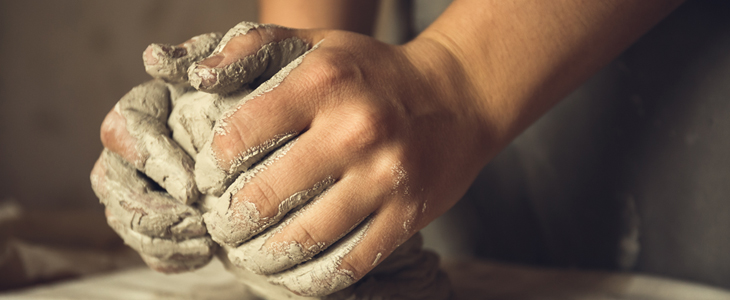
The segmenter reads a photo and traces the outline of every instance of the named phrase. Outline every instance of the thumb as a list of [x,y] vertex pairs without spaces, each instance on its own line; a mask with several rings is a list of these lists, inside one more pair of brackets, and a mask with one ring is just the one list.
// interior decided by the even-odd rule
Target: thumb
[[189,83],[197,89],[208,93],[227,94],[233,92],[250,83],[265,81],[285,66],[308,50],[312,44],[308,38],[298,35],[298,31],[270,24],[260,24],[248,22],[242,22],[231,29],[225,34],[217,48],[213,51],[209,57],[199,62],[192,64],[188,71]]
[[143,59],[146,72],[155,78],[164,80],[169,83],[178,83],[187,81],[187,70],[192,63],[201,60],[209,55],[220,41],[223,35],[219,33],[209,33],[193,37],[193,38],[179,45],[159,44],[150,44],[143,53]]

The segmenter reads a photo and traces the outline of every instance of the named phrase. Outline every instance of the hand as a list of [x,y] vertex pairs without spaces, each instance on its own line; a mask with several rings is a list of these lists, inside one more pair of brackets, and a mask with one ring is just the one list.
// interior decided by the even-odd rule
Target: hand
[[[161,272],[179,272],[201,267],[211,260],[216,245],[208,238],[200,210],[185,204],[191,204],[199,198],[193,175],[193,160],[172,138],[167,123],[172,107],[172,102],[191,87],[187,84],[187,66],[208,55],[221,38],[220,34],[206,34],[194,38],[179,46],[153,44],[144,51],[144,60],[147,71],[157,79],[134,88],[118,102],[114,109],[108,114],[102,125],[101,136],[105,149],[92,171],[91,180],[94,191],[106,207],[108,223],[131,247],[138,251],[150,267]],[[167,84],[163,80],[178,85]]]
[[123,239],[127,245],[138,251],[143,259],[151,268],[161,272],[172,273],[187,271],[201,267],[209,262],[214,252],[215,245],[208,236],[199,211],[174,199],[118,155],[105,149],[92,171],[91,178],[94,191],[106,208],[107,222]]
[[462,196],[491,153],[484,121],[474,108],[475,98],[464,82],[458,66],[443,48],[427,40],[418,40],[406,46],[390,46],[361,35],[340,31],[316,30],[297,30],[243,23],[232,30],[211,57],[193,65],[189,70],[189,78],[199,90],[226,91],[256,80],[253,73],[263,74],[262,67],[243,69],[252,61],[269,62],[265,53],[273,47],[308,45],[312,49],[258,88],[237,107],[223,115],[216,125],[213,136],[196,157],[196,180],[202,192],[223,195],[203,217],[213,239],[228,248],[230,261],[257,273],[270,275],[270,280],[302,295],[325,295],[346,287],[367,273],[412,235],[449,208]]

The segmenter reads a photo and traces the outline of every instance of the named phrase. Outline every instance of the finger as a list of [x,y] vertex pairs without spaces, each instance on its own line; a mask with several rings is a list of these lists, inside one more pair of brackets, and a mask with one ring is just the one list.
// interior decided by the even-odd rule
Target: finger
[[229,258],[233,264],[247,269],[258,274],[272,274],[285,270],[310,259],[332,245],[354,228],[380,205],[379,201],[374,201],[369,194],[358,193],[353,191],[352,187],[362,183],[362,178],[347,177],[333,186],[322,195],[286,218],[280,224],[229,252]]
[[294,268],[274,275],[270,275],[269,282],[283,286],[298,295],[311,297],[322,296],[330,294],[345,288],[356,282],[357,278],[354,273],[347,269],[339,267],[343,257],[352,252],[353,248],[360,243],[365,236],[371,224],[370,220],[362,223],[354,230],[328,249],[320,256]]
[[140,253],[149,266],[156,270],[167,273],[173,273],[192,270],[204,266],[212,259],[216,246],[208,237],[202,237],[183,240],[176,240],[155,238],[144,235],[129,229],[125,223],[117,219],[112,215],[108,215],[107,220],[110,227],[122,237],[125,243],[136,251]]
[[396,247],[405,241],[415,232],[411,230],[394,230],[393,226],[394,220],[401,220],[403,210],[397,209],[380,209],[370,217],[371,219],[362,223],[353,231],[315,258],[291,269],[271,276],[269,281],[275,284],[282,285],[296,294],[308,296],[320,296],[327,295],[347,287],[361,278],[391,254]]
[[156,79],[161,79],[170,83],[178,83],[188,81],[187,71],[190,65],[207,57],[215,48],[222,38],[222,34],[218,33],[209,33],[196,36],[185,42],[179,45],[159,44],[150,44],[143,53],[143,59],[146,72]]
[[104,149],[92,172],[92,187],[99,198],[113,217],[133,231],[152,237],[182,239],[206,235],[206,230],[200,213],[193,208],[178,202],[165,193],[156,190],[156,185],[146,179],[132,166],[117,155]]
[[170,113],[170,106],[169,91],[164,83],[160,81],[151,81],[134,88],[121,99],[102,125],[102,142],[111,150],[120,154],[137,168],[159,184],[176,199],[188,204],[197,200],[199,194],[195,185],[193,171],[194,163],[191,157],[170,138],[170,131],[167,125],[167,120]]
[[211,93],[226,94],[234,91],[258,78],[269,78],[285,66],[307,51],[311,44],[299,37],[294,36],[295,31],[274,25],[243,22],[235,26],[222,38],[220,43],[208,58],[191,66],[188,73],[190,84],[199,90]]
[[133,164],[143,159],[139,155],[137,148],[138,140],[131,135],[127,129],[127,121],[115,107],[107,115],[101,125],[101,141],[105,148],[119,155],[127,161]]
[[[290,73],[280,73],[240,100],[239,104],[222,114],[214,126],[213,135],[202,148],[196,157],[195,175],[199,190],[207,194],[222,195],[223,191],[239,174],[252,166],[265,156],[307,129],[310,125],[317,111],[311,103],[301,100],[302,96],[298,94],[302,89],[299,83],[308,81],[308,74],[300,72],[287,77]],[[309,99],[321,96],[310,94],[305,98]],[[283,78],[292,78],[285,82]],[[306,54],[297,59],[302,59]]]
[[240,98],[236,97],[217,97],[203,92],[195,91],[191,91],[175,99],[173,108],[168,119],[168,125],[172,132],[173,140],[192,157],[195,157],[212,135],[213,127],[216,121],[223,112],[231,108],[239,102]]
[[298,138],[285,153],[285,155],[274,156],[241,175],[218,200],[222,202],[204,215],[209,232],[217,242],[237,246],[272,225],[278,223],[287,213],[299,207],[330,186],[341,176],[345,161],[332,159],[334,148],[325,146],[326,141],[336,138],[329,132],[329,128],[319,130],[309,131]]
[[[204,215],[205,223],[208,231],[216,242],[234,247],[246,240],[256,232],[260,232],[258,224],[263,223],[269,220],[262,220],[254,204],[248,201],[240,201],[234,198],[240,189],[247,184],[258,174],[286,155],[296,141],[294,140],[274,152],[266,159],[250,170],[241,174],[235,182],[231,184],[223,195],[215,200],[213,204],[209,204],[209,210]],[[291,199],[281,210],[289,209],[300,205],[319,193],[327,187],[334,180],[326,180],[305,190],[294,193]],[[273,216],[280,219],[282,216]]]

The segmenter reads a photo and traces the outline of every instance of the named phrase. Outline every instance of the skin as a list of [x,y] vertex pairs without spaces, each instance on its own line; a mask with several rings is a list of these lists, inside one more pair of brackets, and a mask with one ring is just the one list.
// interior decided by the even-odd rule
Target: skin
[[[198,199],[198,193],[185,193],[189,190],[197,191],[194,185],[192,170],[192,160],[171,138],[166,123],[172,99],[179,95],[178,87],[162,82],[184,82],[187,74],[179,71],[188,68],[173,68],[176,72],[158,72],[159,68],[151,68],[151,73],[157,80],[145,83],[135,88],[122,98],[117,105],[107,115],[101,127],[101,140],[106,149],[96,163],[91,173],[92,188],[105,206],[108,223],[131,247],[138,251],[146,263],[153,269],[167,273],[185,272],[204,266],[209,262],[217,246],[210,238],[202,221],[202,215],[195,207],[186,206]],[[213,48],[202,46],[216,42],[196,37],[178,46],[164,45],[161,55],[167,56],[172,64],[177,60],[188,65],[208,55]],[[168,186],[178,191],[161,190],[152,183],[151,175],[144,172],[155,172],[163,178],[177,178],[192,185],[190,189],[181,190],[179,186]],[[152,50],[162,48],[152,45],[143,53],[146,66],[161,66]],[[158,147],[163,152],[149,151],[145,143],[139,143],[140,139],[161,142],[169,141],[169,147]],[[134,133],[135,120],[145,120],[148,126],[147,131]],[[187,168],[178,161],[155,160],[158,156],[183,158],[190,162]],[[167,171],[154,170],[147,165],[161,166],[165,164],[173,164]],[[165,187],[164,182],[156,182],[160,186]]]
[[266,24],[276,24],[287,27],[305,29],[322,28],[343,30],[368,35],[373,33],[379,1],[370,1],[356,0],[352,1],[330,0],[296,0],[292,1],[284,0],[267,0],[259,2],[259,22]]
[[[387,45],[367,36],[339,29],[365,31],[373,19],[352,8],[365,2],[349,1],[330,6],[331,1],[320,1],[299,12],[298,8],[306,1],[261,1],[261,22],[306,29],[276,28],[266,32],[257,30],[232,39],[220,54],[202,61],[200,65],[210,68],[224,66],[250,55],[266,43],[296,36],[312,45],[320,43],[279,86],[242,106],[226,120],[226,134],[214,134],[212,144],[216,158],[224,169],[239,155],[283,133],[296,132],[299,138],[287,154],[258,174],[234,196],[234,205],[253,202],[262,217],[275,216],[280,202],[296,192],[306,190],[328,177],[335,180],[325,196],[265,242],[263,252],[277,244],[296,242],[308,247],[323,243],[330,245],[364,218],[371,218],[367,234],[342,260],[339,267],[360,278],[387,256],[402,242],[453,206],[463,195],[480,170],[516,136],[576,87],[622,51],[680,4],[680,0],[543,1],[539,0],[456,0],[427,30],[406,45]],[[102,131],[116,132],[108,126]],[[134,155],[120,151],[126,158]]]

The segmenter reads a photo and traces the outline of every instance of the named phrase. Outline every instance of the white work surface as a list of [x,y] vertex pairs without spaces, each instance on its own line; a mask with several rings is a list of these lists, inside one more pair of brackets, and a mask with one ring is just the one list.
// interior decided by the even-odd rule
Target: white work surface
[[[543,269],[509,265],[480,261],[468,261],[443,264],[450,276],[458,299],[588,299],[592,300],[615,299],[639,299],[643,300],[662,299],[730,299],[730,291],[679,281],[636,274]],[[101,300],[158,299],[229,299],[246,300],[258,298],[250,294],[247,288],[224,270],[220,262],[215,261],[208,266],[195,272],[177,275],[164,275],[143,267],[49,285],[1,294],[0,299],[6,300],[15,299],[96,299]]]

